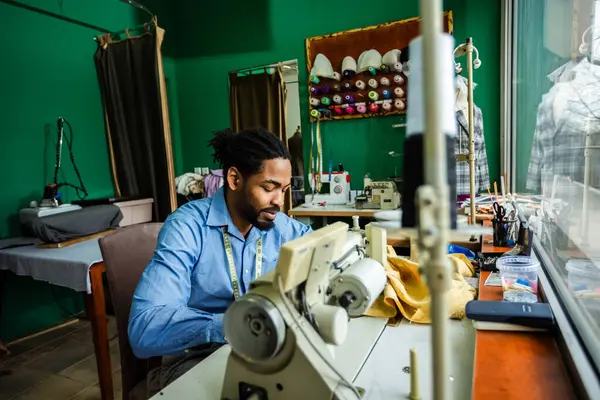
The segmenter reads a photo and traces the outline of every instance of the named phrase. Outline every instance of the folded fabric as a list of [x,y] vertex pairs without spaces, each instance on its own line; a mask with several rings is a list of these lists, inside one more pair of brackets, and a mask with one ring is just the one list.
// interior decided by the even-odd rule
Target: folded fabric
[[181,195],[186,196],[193,194],[202,193],[203,189],[203,177],[200,175],[192,173],[186,173],[182,175],[175,178],[175,182],[177,187],[177,193]]
[[[365,315],[377,317],[388,317],[390,325],[399,325],[403,316],[414,323],[430,323],[430,296],[429,291],[419,272],[419,264],[403,257],[398,257],[392,247],[388,246],[387,265],[384,266],[388,280],[383,293],[375,302]],[[462,319],[465,315],[465,307],[468,301],[474,300],[477,291],[470,286],[464,278],[474,276],[474,269],[468,258],[463,254],[449,254],[453,269],[451,287],[447,295],[449,317],[455,319]]]

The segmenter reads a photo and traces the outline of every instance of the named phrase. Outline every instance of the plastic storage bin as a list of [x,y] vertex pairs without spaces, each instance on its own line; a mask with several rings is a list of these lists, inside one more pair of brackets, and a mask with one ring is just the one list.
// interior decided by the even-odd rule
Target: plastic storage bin
[[502,282],[503,292],[503,297],[505,301],[535,303],[538,301],[538,276],[539,262],[527,256],[507,256],[498,258],[496,265],[499,271]]
[[152,221],[152,209],[154,200],[151,198],[145,198],[147,199],[142,199],[113,203],[120,208],[123,215],[123,219],[118,226],[123,227]]
[[567,263],[566,268],[568,272],[568,281],[570,290],[576,297],[584,299],[593,299],[598,301],[597,305],[600,305],[600,268],[592,262],[587,260],[569,260]]

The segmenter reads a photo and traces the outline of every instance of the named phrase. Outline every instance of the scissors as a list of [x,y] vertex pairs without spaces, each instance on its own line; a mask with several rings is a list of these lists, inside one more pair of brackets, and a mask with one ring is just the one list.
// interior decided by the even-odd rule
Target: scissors
[[493,207],[496,217],[496,218],[501,224],[504,220],[506,215],[506,209],[501,205],[497,202],[494,202]]

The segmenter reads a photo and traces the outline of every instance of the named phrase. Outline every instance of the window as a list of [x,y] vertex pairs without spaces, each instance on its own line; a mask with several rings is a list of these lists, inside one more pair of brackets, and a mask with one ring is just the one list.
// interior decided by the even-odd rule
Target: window
[[537,251],[543,252],[546,260],[544,267],[587,351],[597,370],[600,365],[600,1],[588,0],[521,0],[512,2],[513,11],[512,64],[512,128],[514,189],[516,193],[531,193],[542,203],[540,209],[534,210],[538,242]]

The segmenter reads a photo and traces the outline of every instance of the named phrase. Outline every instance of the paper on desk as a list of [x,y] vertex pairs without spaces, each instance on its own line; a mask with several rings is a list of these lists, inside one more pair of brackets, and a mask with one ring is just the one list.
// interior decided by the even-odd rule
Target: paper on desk
[[485,285],[486,286],[502,286],[502,283],[499,272],[493,272],[486,278]]

